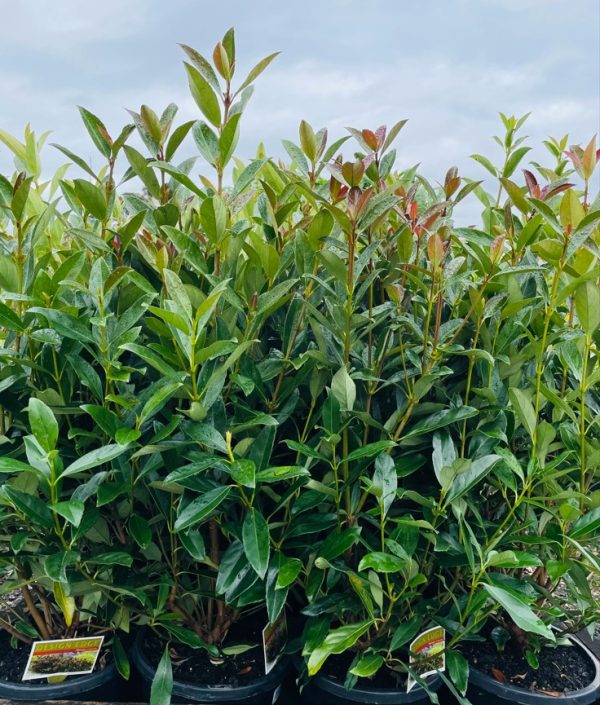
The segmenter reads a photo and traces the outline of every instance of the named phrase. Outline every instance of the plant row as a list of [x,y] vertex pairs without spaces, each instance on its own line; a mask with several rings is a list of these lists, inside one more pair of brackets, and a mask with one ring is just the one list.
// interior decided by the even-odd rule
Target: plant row
[[[63,145],[55,145],[69,160],[48,180],[39,157],[44,141],[27,128],[23,142],[0,130],[0,140],[15,156],[16,173],[0,177],[0,504],[1,628],[16,642],[106,632],[120,672],[130,673],[123,636],[143,625],[168,643],[154,688],[158,703],[179,644],[206,651],[215,660],[237,651],[228,636],[233,626],[258,610],[270,624],[287,608],[310,677],[341,658],[348,687],[383,670],[403,681],[410,668],[408,645],[423,630],[437,624],[446,629],[446,662],[453,689],[465,693],[469,666],[460,646],[467,640],[517,641],[534,669],[541,647],[595,622],[599,613],[590,578],[600,573],[600,392],[599,202],[590,196],[598,155],[594,144],[567,148],[567,138],[547,140],[549,164],[526,164],[523,118],[502,116],[501,164],[474,155],[491,174],[485,184],[464,178],[452,167],[441,184],[427,182],[416,167],[400,172],[394,167],[402,120],[389,129],[354,129],[337,141],[302,120],[298,142],[282,142],[291,160],[284,164],[260,152],[247,164],[234,156],[241,120],[255,80],[276,56],[268,56],[239,84],[234,83],[235,45],[231,30],[216,46],[212,63],[184,45],[190,90],[203,116],[179,125],[174,104],[159,115],[145,104],[122,130],[111,135],[99,118],[81,107],[81,118],[103,165],[98,171]],[[456,227],[453,214],[466,197],[482,202],[479,227]],[[178,161],[182,142],[200,156]]]

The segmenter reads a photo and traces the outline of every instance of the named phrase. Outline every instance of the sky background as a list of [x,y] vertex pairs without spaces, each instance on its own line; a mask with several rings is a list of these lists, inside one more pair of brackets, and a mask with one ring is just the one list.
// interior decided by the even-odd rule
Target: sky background
[[[216,2],[201,0],[102,0],[94,3],[75,0],[0,0],[0,127],[20,138],[27,121],[37,133],[53,130],[50,140],[63,144],[100,167],[99,157],[82,125],[76,106],[81,104],[101,117],[113,137],[128,120],[125,108],[137,109],[145,102],[159,112],[172,100],[181,108],[176,122],[201,117],[188,92],[179,42],[189,44],[208,57],[215,43],[231,25],[236,26],[238,83],[261,57],[280,49],[283,53],[260,78],[243,120],[237,156],[251,158],[261,140],[271,156],[284,156],[281,138],[297,140],[298,123],[303,117],[316,128],[327,126],[331,138],[343,136],[345,126],[374,129],[406,117],[410,120],[397,141],[397,168],[406,168],[420,161],[425,176],[441,182],[448,167],[455,165],[470,178],[483,178],[486,172],[468,157],[480,151],[499,163],[502,157],[491,136],[502,131],[497,111],[518,115],[532,111],[524,132],[535,146],[548,136],[569,134],[571,143],[585,143],[600,130],[600,3],[595,0],[432,0],[426,3],[397,0],[235,0]],[[65,158],[48,146],[43,153],[44,172],[50,173]],[[0,174],[13,170],[11,153],[0,143]],[[178,156],[196,154],[191,136]],[[543,148],[533,149],[532,158],[551,163]],[[463,216],[469,218],[476,212],[476,204],[464,203]]]

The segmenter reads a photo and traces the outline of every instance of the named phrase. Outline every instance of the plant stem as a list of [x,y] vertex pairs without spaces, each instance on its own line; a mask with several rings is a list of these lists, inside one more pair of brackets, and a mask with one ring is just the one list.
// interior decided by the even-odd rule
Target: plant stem
[[586,403],[585,397],[587,384],[588,362],[591,350],[592,340],[591,335],[587,334],[585,338],[583,357],[583,365],[579,393],[580,399],[579,422],[580,463],[580,510],[583,512],[585,504],[587,486],[586,477]]

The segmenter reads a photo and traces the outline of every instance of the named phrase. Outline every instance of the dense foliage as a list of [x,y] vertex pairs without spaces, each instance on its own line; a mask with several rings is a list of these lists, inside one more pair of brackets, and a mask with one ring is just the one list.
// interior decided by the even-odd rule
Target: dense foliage
[[[188,85],[204,118],[175,126],[177,107],[169,104],[160,116],[144,104],[118,135],[110,136],[100,119],[81,107],[83,122],[105,165],[97,172],[63,145],[53,145],[70,160],[48,181],[39,154],[45,141],[27,128],[23,142],[0,130],[0,140],[15,156],[16,173],[0,177],[0,473],[0,564],[4,573],[2,595],[18,589],[22,602],[4,602],[0,626],[22,642],[92,631],[112,632],[116,663],[126,676],[130,668],[118,634],[146,624],[169,640],[227,655],[229,627],[248,611],[263,608],[272,623],[288,603],[305,618],[300,646],[313,676],[334,653],[353,652],[347,685],[385,668],[407,673],[409,641],[429,625],[446,627],[449,675],[463,693],[469,671],[459,641],[490,634],[500,648],[510,637],[520,642],[534,667],[540,645],[560,638],[550,625],[573,632],[599,618],[589,579],[599,574],[600,494],[599,483],[600,202],[590,196],[598,155],[595,145],[567,148],[567,138],[547,141],[551,165],[532,164],[517,175],[529,148],[519,132],[526,118],[504,117],[503,164],[473,155],[491,174],[485,185],[448,170],[442,185],[431,184],[414,169],[397,173],[395,144],[405,121],[388,128],[354,130],[336,141],[302,120],[298,144],[284,139],[289,165],[259,154],[246,165],[234,156],[243,112],[255,80],[277,55],[262,60],[239,85],[235,84],[235,40],[231,29],[213,51],[213,64],[185,45]],[[454,226],[454,211],[466,196],[483,203],[480,228]],[[191,137],[201,157],[176,161],[180,144]],[[170,672],[167,651],[158,672],[156,703]]]

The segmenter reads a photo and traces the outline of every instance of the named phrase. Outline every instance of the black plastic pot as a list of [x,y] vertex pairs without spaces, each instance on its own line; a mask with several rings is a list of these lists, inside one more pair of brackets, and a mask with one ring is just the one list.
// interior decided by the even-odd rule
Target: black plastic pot
[[22,683],[13,683],[0,680],[0,698],[12,701],[32,701],[65,700],[88,702],[96,700],[101,701],[114,701],[120,696],[122,681],[113,663],[110,663],[106,668],[90,674],[70,677],[61,683],[51,684],[44,680],[39,682],[29,681]]
[[595,678],[588,686],[578,691],[556,697],[534,692],[508,684],[500,683],[490,676],[472,667],[470,668],[469,685],[467,696],[471,701],[472,705],[505,705],[509,702],[513,705],[554,705],[558,702],[562,705],[592,705],[600,703],[600,661],[578,638],[570,637],[576,646],[584,650],[595,665]]
[[[325,675],[319,674],[312,679],[303,691],[302,696],[302,702],[311,705],[350,705],[354,703],[362,703],[366,705],[404,705],[430,702],[428,694],[417,684],[409,693],[391,689],[370,689],[362,685],[348,690],[340,683]],[[442,679],[436,674],[427,680],[428,686],[432,691],[436,691],[442,686]]]
[[[224,685],[220,686],[204,686],[173,680],[172,703],[219,703],[223,705],[233,705],[239,703],[243,705],[272,705],[277,701],[283,681],[290,668],[290,660],[283,658],[273,669],[269,674],[245,685],[236,687]],[[145,700],[148,701],[152,681],[156,671],[143,652],[143,632],[140,631],[134,642],[131,654],[132,661],[143,683]]]

